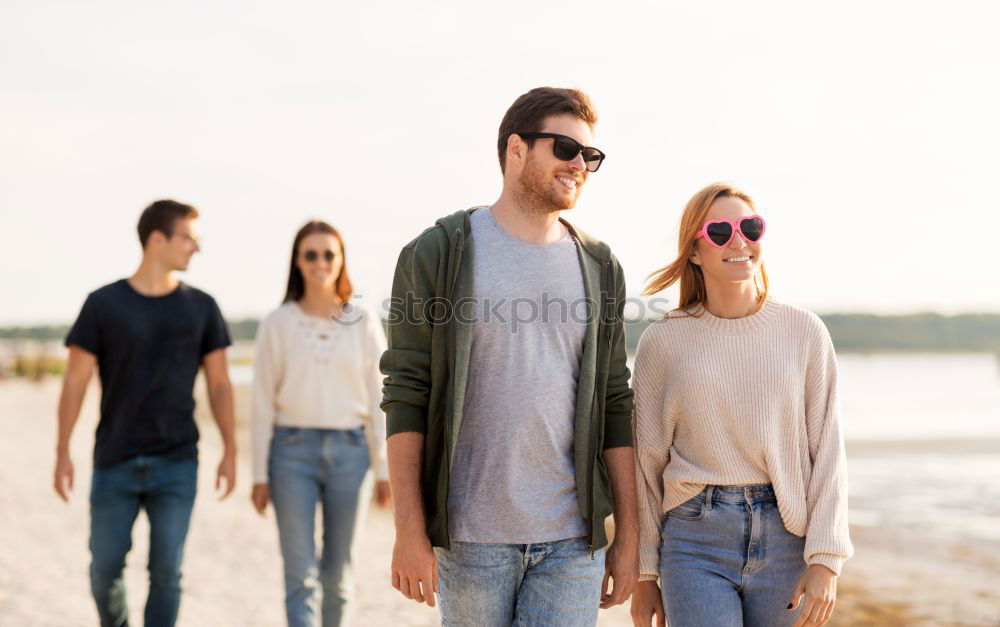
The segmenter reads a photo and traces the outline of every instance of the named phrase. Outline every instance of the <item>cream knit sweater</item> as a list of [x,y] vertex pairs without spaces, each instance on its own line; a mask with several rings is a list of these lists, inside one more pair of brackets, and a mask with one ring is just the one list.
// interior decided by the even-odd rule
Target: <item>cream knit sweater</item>
[[388,480],[386,445],[386,418],[380,407],[382,378],[378,365],[387,343],[378,315],[368,308],[356,304],[340,323],[305,314],[295,302],[282,304],[261,322],[256,336],[250,419],[252,469],[254,483],[268,483],[268,464],[270,445],[275,426],[307,428],[343,429],[365,428],[370,454],[370,462],[377,480]]
[[699,493],[707,485],[773,484],[782,521],[789,532],[806,538],[804,556],[806,564],[823,564],[839,574],[844,561],[853,554],[847,519],[847,484],[844,447],[838,419],[836,358],[832,342],[822,321],[814,313],[771,300],[753,315],[739,319],[722,319],[699,307],[696,318],[677,311],[650,325],[641,337],[636,354],[633,384],[635,395],[634,430],[636,441],[640,526],[640,581],[657,579],[663,514]]

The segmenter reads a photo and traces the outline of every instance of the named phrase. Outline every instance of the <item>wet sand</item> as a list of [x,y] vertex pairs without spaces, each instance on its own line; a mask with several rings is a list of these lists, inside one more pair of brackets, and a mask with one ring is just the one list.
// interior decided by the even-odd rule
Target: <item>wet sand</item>
[[[0,624],[50,626],[95,625],[97,618],[89,592],[87,536],[90,465],[99,394],[97,386],[90,388],[71,446],[77,481],[69,504],[60,501],[51,488],[58,380],[40,382],[0,381],[0,475],[4,483],[0,495],[0,611]],[[239,429],[239,486],[229,500],[219,502],[213,486],[221,441],[208,413],[199,381],[200,471],[199,490],[186,547],[179,626],[284,625],[281,565],[273,510],[259,518],[249,504],[249,460],[246,428]],[[912,540],[885,529],[854,529],[857,556],[848,563],[840,582],[840,599],[832,625],[1000,625],[1000,598],[994,583],[1000,578],[1000,563],[982,556],[974,546],[914,547]],[[437,626],[437,611],[405,599],[387,583],[394,529],[389,512],[373,508],[357,553],[356,569],[359,586],[354,624],[368,626]],[[131,619],[139,625],[146,591],[146,558],[148,547],[148,524],[141,514],[133,532],[133,548],[127,559],[126,581]],[[601,612],[599,626],[631,625],[626,606]],[[245,388],[237,392],[238,421],[244,426],[249,405]]]

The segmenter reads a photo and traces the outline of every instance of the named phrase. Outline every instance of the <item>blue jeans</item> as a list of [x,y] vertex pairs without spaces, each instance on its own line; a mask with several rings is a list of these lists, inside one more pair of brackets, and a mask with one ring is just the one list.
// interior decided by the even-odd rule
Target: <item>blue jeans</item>
[[90,498],[91,526],[89,543],[92,559],[90,570],[91,586],[102,627],[118,627],[129,624],[123,573],[126,556],[131,547],[132,528],[140,508],[145,508],[150,524],[150,538],[148,566],[150,581],[144,623],[147,627],[171,626],[175,624],[179,606],[182,555],[196,492],[197,476],[197,459],[174,459],[155,456],[139,456],[108,468],[95,468],[92,477]]
[[438,563],[440,608],[443,627],[499,627],[516,626],[579,627],[596,624],[605,564],[604,548],[591,552],[584,537],[533,544],[483,544],[452,541],[450,550],[435,548]]
[[730,487],[708,486],[698,495],[669,511],[663,524],[660,569],[663,602],[668,623],[673,627],[781,626],[793,624],[799,610],[790,613],[787,609],[796,583],[806,568],[803,555],[805,539],[787,532],[780,516],[773,490],[769,485]]
[[[370,498],[369,453],[363,428],[348,430],[274,427],[269,459],[270,492],[277,518],[280,544],[284,565],[285,601],[288,624],[293,627],[318,625],[321,615],[323,627],[345,625],[354,587],[351,564],[351,550],[356,530],[362,526]],[[323,507],[323,542],[321,559],[317,560],[314,531],[317,503]]]

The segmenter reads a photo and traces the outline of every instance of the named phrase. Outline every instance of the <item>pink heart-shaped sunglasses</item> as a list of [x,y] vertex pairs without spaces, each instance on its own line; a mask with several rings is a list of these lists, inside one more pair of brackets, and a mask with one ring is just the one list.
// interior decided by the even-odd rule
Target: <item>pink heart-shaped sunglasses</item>
[[765,223],[763,217],[756,215],[744,217],[735,222],[728,220],[717,220],[707,221],[697,234],[695,238],[705,237],[707,241],[718,248],[724,248],[730,243],[737,231],[741,234],[744,240],[751,242],[758,242],[763,236],[765,229]]

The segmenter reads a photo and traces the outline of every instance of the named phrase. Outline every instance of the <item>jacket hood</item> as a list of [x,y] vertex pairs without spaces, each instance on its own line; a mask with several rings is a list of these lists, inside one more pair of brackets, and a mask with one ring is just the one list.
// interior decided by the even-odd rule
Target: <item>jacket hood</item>
[[[460,235],[464,235],[463,239],[469,237],[471,230],[469,218],[472,212],[485,206],[478,206],[458,211],[437,220],[436,224],[440,226],[445,230],[450,244],[457,244],[456,240]],[[603,242],[591,236],[568,222],[560,216],[560,221],[569,231],[573,237],[579,241],[586,252],[600,262],[608,262],[611,258],[611,252],[609,246]]]

